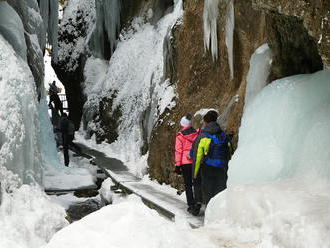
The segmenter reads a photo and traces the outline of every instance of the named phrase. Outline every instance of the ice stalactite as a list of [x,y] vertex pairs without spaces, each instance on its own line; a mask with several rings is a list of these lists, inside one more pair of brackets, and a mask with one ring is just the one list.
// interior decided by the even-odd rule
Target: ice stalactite
[[222,3],[222,0],[205,0],[204,5],[203,17],[204,33],[204,44],[205,50],[211,50],[213,60],[216,60],[218,57],[218,29],[217,24],[219,13],[219,6],[221,1]]
[[[121,0],[96,0],[95,4],[96,6],[96,21],[92,38],[90,43],[95,56],[102,58],[109,59],[116,47],[117,43],[117,38],[120,31],[120,22],[121,4]],[[104,41],[107,39],[108,43]]]
[[261,90],[266,86],[268,82],[267,80],[270,72],[272,60],[272,53],[268,45],[269,44],[264,44],[255,51],[251,57],[250,62],[250,68],[247,77],[247,85],[245,99],[245,107],[247,107]]
[[53,52],[52,56],[55,62],[57,61],[58,49],[58,12],[59,4],[57,0],[41,0],[40,3],[40,10],[42,18],[43,18],[45,31],[47,32],[47,39],[48,43],[52,46],[52,50]]
[[228,62],[230,70],[230,79],[233,79],[234,77],[234,63],[233,59],[234,54],[233,47],[234,33],[235,19],[234,4],[234,0],[229,0],[228,6],[227,9],[226,28],[226,40],[225,38],[228,54]]

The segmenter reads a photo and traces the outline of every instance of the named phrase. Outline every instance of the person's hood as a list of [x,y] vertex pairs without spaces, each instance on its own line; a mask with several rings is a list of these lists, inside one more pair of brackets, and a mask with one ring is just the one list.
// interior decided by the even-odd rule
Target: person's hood
[[204,127],[203,132],[207,132],[211,134],[216,134],[221,133],[222,130],[221,129],[218,123],[214,122],[212,122],[208,124]]
[[192,142],[194,142],[199,133],[199,132],[194,129],[191,127],[184,127],[178,135],[182,135],[184,138],[184,139],[188,140]]

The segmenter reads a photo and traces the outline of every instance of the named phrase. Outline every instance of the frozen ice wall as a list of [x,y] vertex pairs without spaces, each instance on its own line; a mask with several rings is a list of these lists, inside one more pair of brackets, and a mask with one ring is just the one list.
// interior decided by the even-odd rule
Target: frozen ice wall
[[21,58],[17,57],[14,51],[7,41],[0,35],[0,92],[1,97],[0,100],[0,119],[1,117],[0,134],[1,145],[0,154],[0,166],[4,166],[18,174],[24,183],[29,183],[35,180],[38,182],[42,182],[41,156],[36,135],[39,131],[38,124],[37,99],[34,80],[30,71],[27,65]]
[[238,147],[229,165],[228,180],[228,189],[214,197],[207,206],[205,222],[206,226],[218,229],[221,234],[232,240],[238,238],[241,242],[255,244],[259,247],[286,247],[301,248],[320,247],[325,248],[330,247],[329,229],[330,223],[329,198],[330,182],[330,154],[329,150],[330,134],[330,70],[324,70],[314,74],[293,76],[276,81],[265,87],[246,107],[244,113],[240,130]]
[[314,74],[293,76],[276,81],[264,88],[245,110],[240,129],[238,148],[234,155],[229,167],[229,184],[234,185],[244,183],[252,183],[272,181],[277,179],[295,177],[299,175],[311,176],[313,174],[330,181],[330,168],[329,164],[330,158],[329,146],[330,134],[330,70],[325,70]]
[[[102,58],[106,58],[105,54],[110,52],[112,54],[117,44],[117,38],[120,31],[120,22],[121,4],[121,0],[95,0],[96,12],[96,21],[91,39],[91,43],[92,49],[91,49],[96,57]],[[104,40],[108,40],[109,47],[105,47]]]
[[12,46],[17,53],[26,61],[27,59],[27,49],[25,41],[23,24],[19,16],[11,6],[5,1],[0,1],[0,33]]
[[264,44],[255,51],[251,57],[250,62],[250,68],[247,77],[247,85],[245,97],[245,107],[249,105],[260,91],[267,85],[272,61],[272,53],[268,45],[269,44]]
[[[87,105],[92,105],[104,97],[111,97],[114,93],[116,96],[113,102],[113,110],[119,107],[121,111],[120,124],[118,130],[119,137],[117,141],[111,145],[115,154],[123,154],[122,160],[131,164],[132,171],[139,175],[143,174],[145,167],[145,162],[140,167],[140,150],[143,145],[143,132],[141,127],[144,116],[144,112],[155,102],[155,106],[159,105],[156,115],[152,116],[154,123],[158,116],[172,101],[175,96],[175,92],[169,84],[170,82],[163,79],[164,62],[163,53],[163,49],[164,39],[169,28],[171,28],[182,15],[182,1],[178,1],[173,13],[168,14],[164,17],[154,26],[148,23],[144,23],[143,18],[138,18],[133,21],[131,29],[126,32],[121,34],[121,39],[115,51],[110,60],[108,68],[105,77],[99,80],[92,86],[86,86],[88,98]],[[92,73],[100,69],[93,69],[93,63],[95,63],[95,67],[99,67],[101,61],[95,60],[89,60],[87,73]],[[88,78],[96,78],[92,75],[84,75]]]

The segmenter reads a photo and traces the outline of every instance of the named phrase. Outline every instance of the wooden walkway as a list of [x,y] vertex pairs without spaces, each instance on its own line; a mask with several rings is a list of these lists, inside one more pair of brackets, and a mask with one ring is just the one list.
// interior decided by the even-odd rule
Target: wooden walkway
[[135,194],[139,196],[147,206],[156,210],[164,216],[172,220],[179,216],[186,219],[191,226],[195,228],[203,225],[203,216],[193,216],[186,211],[187,207],[186,203],[178,195],[170,193],[161,189],[163,187],[156,187],[143,181],[130,172],[128,168],[123,163],[123,162],[117,159],[108,157],[103,153],[79,143],[79,145],[83,152],[93,157],[97,166],[103,170],[106,175],[112,179],[115,184],[125,192]]

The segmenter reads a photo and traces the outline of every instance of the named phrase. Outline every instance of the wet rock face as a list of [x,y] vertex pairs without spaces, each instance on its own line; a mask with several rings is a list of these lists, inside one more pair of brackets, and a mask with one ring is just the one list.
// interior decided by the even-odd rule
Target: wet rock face
[[[85,106],[83,120],[84,128],[86,131],[88,136],[90,137],[95,134],[97,144],[105,141],[111,143],[115,141],[118,137],[117,129],[119,124],[119,119],[122,115],[121,111],[120,106],[113,110],[112,108],[113,104],[113,100],[116,95],[115,93],[108,98],[103,98],[101,102],[88,102]],[[89,123],[93,123],[93,125],[89,125]]]
[[[247,73],[248,73],[250,57],[257,47],[266,42],[266,22],[265,15],[260,11],[253,10],[251,1],[235,1],[235,11],[236,23],[234,37],[234,63],[235,77],[230,81],[230,76],[224,30],[226,11],[225,7],[220,8],[219,31],[219,60],[214,62],[210,53],[204,51],[203,30],[203,1],[186,1],[183,24],[175,29],[170,43],[171,58],[167,58],[167,77],[174,79],[179,97],[176,106],[172,111],[161,116],[162,121],[154,128],[151,139],[148,163],[150,176],[162,183],[167,183],[178,188],[182,188],[182,181],[174,172],[174,153],[175,135],[180,129],[179,122],[182,116],[189,112],[193,114],[203,108],[215,108],[223,113],[233,97],[239,94],[240,100],[234,104],[227,121],[227,131],[237,133],[243,108]],[[200,121],[194,121],[196,128],[200,128]]]
[[324,64],[328,67],[330,67],[330,1],[326,0],[279,0],[275,1],[271,0],[253,0],[253,7],[257,9],[263,10],[269,12],[286,15],[287,16],[296,17],[301,20],[309,35],[316,41],[318,50]]
[[[161,117],[162,121],[153,130],[148,160],[150,176],[162,183],[168,183],[180,189],[182,182],[173,172],[175,134],[180,130],[179,119],[188,112],[193,113],[202,108],[217,108],[220,113],[224,112],[230,101],[235,95],[239,95],[239,101],[233,105],[228,117],[226,131],[234,134],[233,142],[237,141],[238,130],[243,110],[246,82],[250,59],[254,51],[261,45],[267,42],[274,56],[269,81],[296,74],[310,73],[323,69],[323,64],[328,65],[330,48],[328,43],[330,29],[329,24],[330,2],[321,0],[309,1],[302,0],[294,1],[281,0],[277,1],[269,0],[250,0],[246,1],[235,1],[234,59],[234,79],[230,81],[227,57],[227,52],[224,39],[225,21],[225,6],[221,6],[219,10],[218,33],[220,55],[218,61],[213,62],[209,52],[204,53],[203,38],[203,1],[186,1],[184,19],[182,25],[173,30],[172,40],[166,43],[166,60],[167,77],[172,79],[176,84],[179,97],[175,109]],[[201,127],[198,121],[194,128]]]
[[271,81],[288,76],[299,74],[312,73],[323,69],[322,59],[318,52],[317,44],[313,37],[310,37],[302,22],[297,17],[287,16],[280,14],[274,14],[270,13],[267,18],[267,28],[268,36],[267,40],[273,54],[273,58],[272,69],[270,77],[270,81]]

